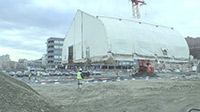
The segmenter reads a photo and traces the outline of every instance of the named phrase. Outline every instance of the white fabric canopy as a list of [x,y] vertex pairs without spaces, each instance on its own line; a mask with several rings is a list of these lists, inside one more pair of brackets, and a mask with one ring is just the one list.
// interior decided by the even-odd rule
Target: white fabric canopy
[[189,58],[189,49],[184,37],[172,28],[168,27],[161,26],[145,22],[138,20],[122,19],[110,17],[100,16],[85,13],[85,12],[78,10],[73,22],[65,38],[63,49],[63,55],[62,57],[63,63],[68,63],[68,47],[73,45],[73,59],[75,63],[84,62],[88,57],[93,62],[114,61],[118,60],[131,61],[134,59],[141,59],[156,60],[154,59],[173,62],[187,62]]

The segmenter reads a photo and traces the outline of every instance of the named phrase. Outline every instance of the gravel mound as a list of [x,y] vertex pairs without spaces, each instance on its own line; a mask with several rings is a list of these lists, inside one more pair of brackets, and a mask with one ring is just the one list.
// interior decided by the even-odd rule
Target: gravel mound
[[33,89],[28,85],[7,75],[3,73],[0,72],[0,108],[0,112],[59,112],[53,108],[47,101],[46,102],[42,96],[41,96]]

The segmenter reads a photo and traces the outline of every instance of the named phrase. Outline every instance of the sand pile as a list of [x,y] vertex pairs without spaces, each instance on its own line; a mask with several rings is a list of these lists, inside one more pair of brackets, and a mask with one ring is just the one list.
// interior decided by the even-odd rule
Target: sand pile
[[0,112],[59,112],[53,108],[53,107],[49,105],[49,103],[45,101],[43,97],[41,96],[34,90],[29,86],[24,83],[13,78],[2,73],[0,73],[0,108]]

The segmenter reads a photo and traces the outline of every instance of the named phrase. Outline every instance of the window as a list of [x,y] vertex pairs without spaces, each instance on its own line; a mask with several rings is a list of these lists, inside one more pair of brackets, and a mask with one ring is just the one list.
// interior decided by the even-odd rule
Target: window
[[48,46],[48,48],[54,48],[54,46]]
[[164,56],[168,55],[168,53],[167,49],[163,48],[161,49],[163,54],[164,55],[166,55]]
[[54,51],[48,51],[48,53],[54,53]]
[[61,64],[61,62],[59,61],[54,61],[54,64]]
[[62,46],[56,46],[53,48],[62,49]]
[[63,41],[55,41],[55,43],[59,44],[63,44]]
[[59,43],[59,41],[55,41],[55,43]]
[[48,43],[55,43],[53,42],[55,41],[52,40],[48,41]]
[[55,56],[48,56],[48,58],[53,58]]
[[53,61],[48,61],[48,63],[53,63]]
[[86,49],[86,58],[90,58],[90,48],[88,46]]
[[62,51],[59,50],[55,50],[55,54],[62,54]]
[[61,56],[54,56],[55,59],[61,59],[63,57]]

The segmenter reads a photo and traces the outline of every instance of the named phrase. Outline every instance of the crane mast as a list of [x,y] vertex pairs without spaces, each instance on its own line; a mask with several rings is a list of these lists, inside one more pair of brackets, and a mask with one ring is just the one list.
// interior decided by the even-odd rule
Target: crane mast
[[132,4],[132,10],[133,18],[135,18],[139,19],[140,18],[139,5],[142,6],[142,5],[146,5],[145,1],[135,0],[131,0]]

